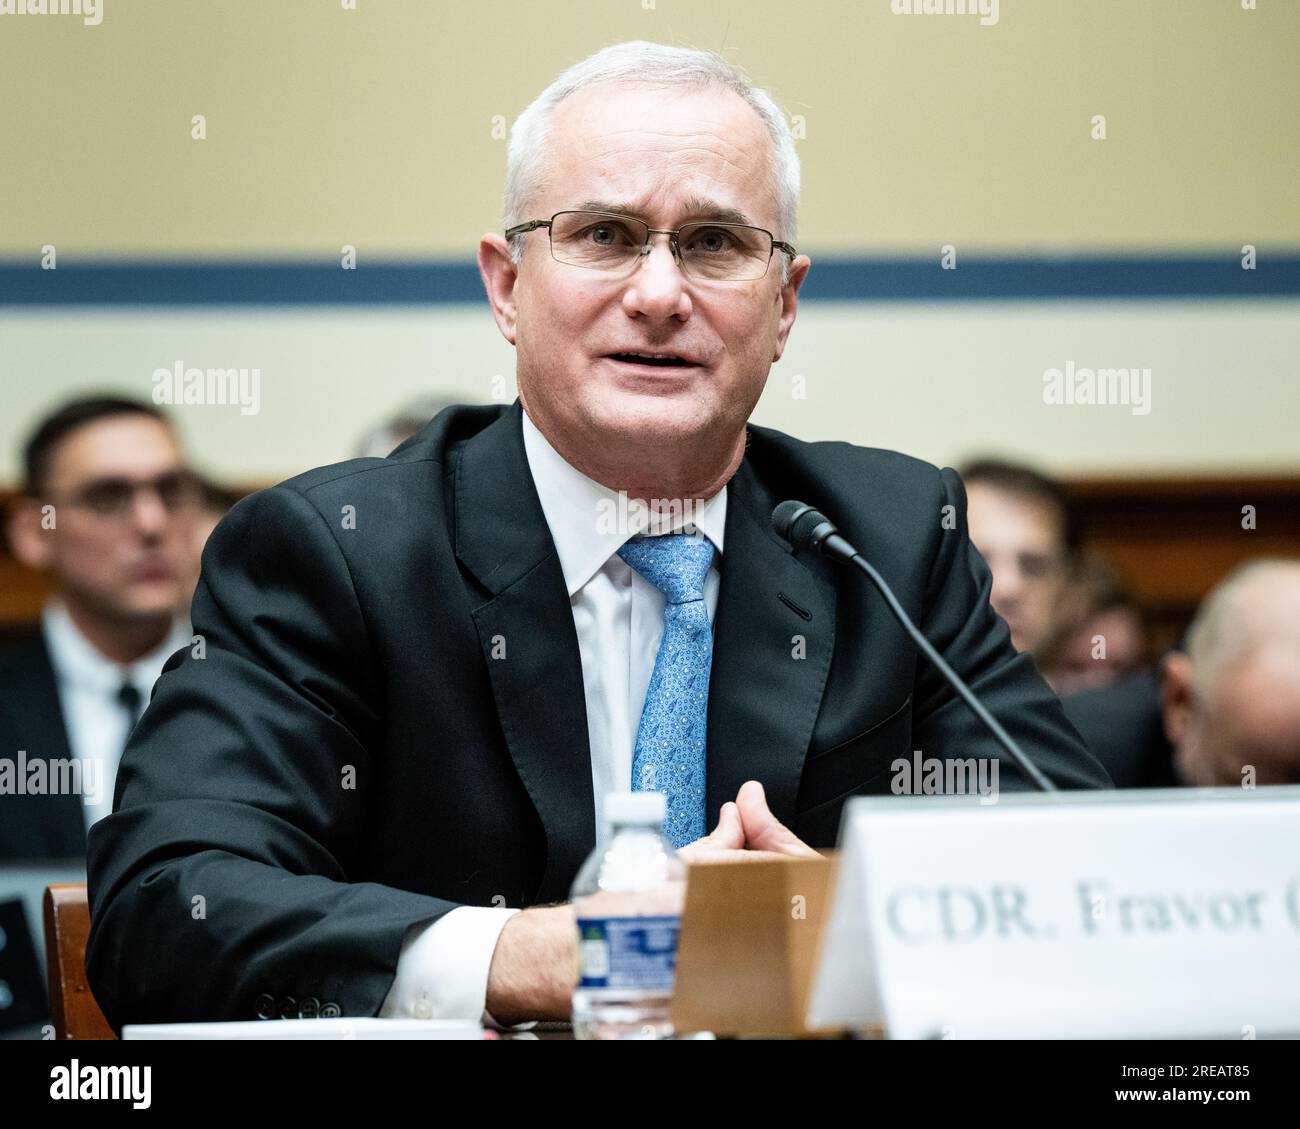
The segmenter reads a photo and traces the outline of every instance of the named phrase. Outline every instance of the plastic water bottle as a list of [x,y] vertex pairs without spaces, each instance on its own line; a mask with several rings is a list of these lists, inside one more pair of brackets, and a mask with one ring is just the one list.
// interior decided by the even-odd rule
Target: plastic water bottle
[[660,1039],[672,1036],[670,1014],[681,913],[684,901],[686,867],[662,834],[666,805],[664,793],[640,792],[607,795],[603,812],[611,833],[605,848],[596,847],[579,872],[570,893],[577,917],[579,961],[578,980],[573,999],[573,1026],[576,1039]]

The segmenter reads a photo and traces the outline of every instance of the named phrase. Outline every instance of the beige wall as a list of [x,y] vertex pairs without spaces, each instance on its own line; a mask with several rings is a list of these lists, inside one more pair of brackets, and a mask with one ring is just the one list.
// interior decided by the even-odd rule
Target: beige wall
[[[1001,451],[1027,457],[1061,473],[1300,473],[1300,387],[1294,356],[1300,328],[1300,302],[1210,303],[805,303],[782,361],[773,367],[754,421],[809,439],[839,439],[900,449],[934,462],[951,463],[976,452]],[[0,389],[23,388],[29,404],[46,406],[87,386],[108,386],[142,398],[151,395],[156,368],[260,368],[258,414],[244,416],[237,405],[182,406],[173,410],[199,462],[212,472],[239,482],[267,481],[350,456],[360,435],[404,400],[422,393],[442,393],[475,402],[514,398],[513,350],[501,337],[485,305],[437,309],[140,311],[11,316],[0,311]],[[1043,373],[1071,362],[1078,368],[1150,368],[1150,412],[1135,416],[1131,405],[1045,405]],[[17,444],[33,418],[27,410],[0,417],[0,482],[17,470]]]
[[[1299,250],[1300,3],[1266,0],[1252,13],[1227,0],[1001,0],[997,26],[981,27],[977,17],[892,16],[889,0],[642,2],[360,0],[354,12],[334,0],[104,0],[103,24],[86,28],[76,17],[0,16],[0,256],[35,263],[41,244],[55,244],[61,265],[94,258],[332,258],[349,242],[364,263],[390,258],[472,258],[479,234],[497,225],[505,147],[493,119],[509,121],[563,67],[605,44],[635,37],[725,50],[802,122],[801,244],[816,260],[831,255],[927,254],[953,242],[960,252],[1236,253],[1249,241],[1267,258]],[[836,437],[901,448],[941,463],[977,450],[1006,449],[1062,471],[1300,471],[1296,431],[1300,302],[807,304],[756,418],[808,438]],[[483,307],[198,310],[0,307],[0,483],[14,480],[19,437],[63,395],[95,386],[148,395],[153,369],[175,364],[260,367],[264,401],[256,417],[213,406],[179,413],[194,450],[210,470],[241,481],[274,478],[349,454],[358,433],[412,392],[444,390],[487,401],[514,361]],[[1152,413],[1042,404],[1041,374],[1072,359],[1078,365],[1151,367]],[[208,141],[190,140],[190,116],[207,115]],[[1109,140],[1090,140],[1090,117],[1106,114]],[[806,399],[791,396],[791,377],[806,377]]]
[[[480,233],[497,223],[506,142],[492,134],[494,117],[512,118],[564,67],[607,43],[639,38],[722,50],[805,122],[802,238],[811,250],[849,253],[887,249],[1069,247],[1300,246],[1300,209],[1295,206],[1300,117],[1295,111],[1300,55],[1300,3],[1260,0],[1258,12],[1241,11],[1239,0],[1002,0],[995,27],[966,16],[894,16],[888,0],[781,0],[641,1],[359,0],[354,12],[331,0],[104,0],[102,24],[88,28],[72,17],[0,16],[0,256],[31,256],[48,241],[68,255],[334,255],[345,241],[367,256],[469,256]],[[207,115],[208,140],[190,140],[191,115]],[[1093,114],[1107,115],[1108,141],[1089,139]]]

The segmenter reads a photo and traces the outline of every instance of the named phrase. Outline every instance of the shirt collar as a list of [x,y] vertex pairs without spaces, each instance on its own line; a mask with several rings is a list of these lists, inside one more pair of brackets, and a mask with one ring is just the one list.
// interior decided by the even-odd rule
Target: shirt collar
[[189,625],[178,620],[161,644],[150,652],[129,664],[122,664],[105,657],[77,628],[65,604],[60,600],[51,600],[45,606],[42,616],[42,629],[53,667],[60,682],[93,691],[116,693],[125,681],[146,692],[157,679],[167,658],[190,640]]
[[[644,506],[598,483],[574,468],[554,449],[524,411],[522,415],[523,437],[527,460],[559,558],[569,596],[573,597],[630,538],[644,531],[649,516]],[[723,550],[727,492],[725,487],[689,514],[677,514],[665,532],[680,529],[689,517],[697,529],[712,542],[718,554]]]

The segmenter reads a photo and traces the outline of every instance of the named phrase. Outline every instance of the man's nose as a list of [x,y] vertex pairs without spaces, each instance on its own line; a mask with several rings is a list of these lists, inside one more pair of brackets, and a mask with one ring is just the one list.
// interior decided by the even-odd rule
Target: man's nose
[[990,598],[995,607],[1003,607],[1010,608],[1016,605],[1023,594],[1024,578],[1017,564],[1013,561],[998,561],[990,564],[993,581]]
[[142,533],[153,536],[161,534],[167,527],[171,520],[171,514],[157,490],[152,488],[138,489],[132,503],[132,521],[135,528]]
[[640,312],[653,317],[670,317],[682,312],[685,284],[685,278],[675,256],[668,236],[663,234],[651,234],[648,254],[644,251],[629,280],[626,301]]

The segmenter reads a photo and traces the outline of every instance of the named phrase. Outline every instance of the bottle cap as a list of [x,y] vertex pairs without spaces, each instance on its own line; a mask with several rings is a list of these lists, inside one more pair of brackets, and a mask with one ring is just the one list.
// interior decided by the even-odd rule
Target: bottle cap
[[630,823],[646,825],[661,826],[666,816],[666,797],[662,792],[642,791],[630,793],[611,793],[606,796],[604,802],[604,813],[607,824],[625,824]]

